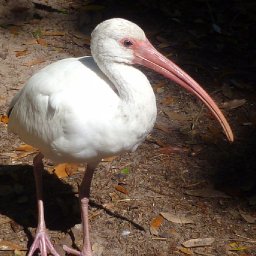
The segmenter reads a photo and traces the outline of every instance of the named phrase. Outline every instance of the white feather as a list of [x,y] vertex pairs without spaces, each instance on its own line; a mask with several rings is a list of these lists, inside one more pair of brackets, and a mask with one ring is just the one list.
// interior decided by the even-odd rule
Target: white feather
[[[114,84],[104,75],[91,57],[63,59],[44,68],[30,78],[26,85],[14,98],[10,105],[11,110],[8,128],[25,142],[37,148],[47,157],[56,162],[86,162],[94,164],[100,161],[103,157],[117,154],[127,151],[135,150],[145,137],[152,130],[156,116],[156,106],[154,93],[147,79],[142,72],[131,66],[122,64],[110,63],[107,68]],[[114,91],[112,87],[117,87],[118,93]],[[118,94],[123,94],[123,98]]]

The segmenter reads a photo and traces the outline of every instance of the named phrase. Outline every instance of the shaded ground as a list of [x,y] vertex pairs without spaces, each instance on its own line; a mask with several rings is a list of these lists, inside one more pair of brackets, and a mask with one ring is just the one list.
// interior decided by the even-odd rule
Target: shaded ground
[[[17,91],[36,70],[56,60],[70,56],[80,56],[89,54],[89,35],[94,26],[106,18],[118,16],[128,18],[141,25],[152,42],[158,49],[181,66],[206,88],[223,109],[234,130],[236,141],[231,145],[227,142],[216,122],[195,98],[157,74],[145,70],[152,83],[157,97],[159,112],[156,127],[149,138],[135,153],[123,155],[113,160],[101,164],[93,182],[90,215],[92,242],[95,255],[222,255],[256,255],[256,196],[255,147],[256,143],[255,128],[256,121],[255,110],[255,90],[253,82],[255,78],[255,48],[253,42],[253,29],[255,4],[248,1],[225,1],[225,5],[217,1],[196,1],[188,7],[186,1],[171,2],[164,7],[162,1],[147,3],[146,7],[143,0],[137,3],[108,1],[99,2],[88,7],[87,1],[2,1],[0,9],[0,111],[4,114],[10,100]],[[34,185],[32,171],[32,155],[22,158],[14,151],[21,143],[14,135],[7,135],[5,123],[1,123],[0,210],[0,255],[12,255],[15,249],[17,255],[22,255],[27,249],[35,232],[36,215]],[[63,255],[62,245],[66,244],[81,247],[81,237],[79,209],[77,199],[77,188],[83,174],[81,167],[74,175],[61,180],[45,171],[44,183],[46,188],[46,217],[51,236],[59,252]],[[215,238],[214,242],[209,246],[187,249],[182,246],[183,242],[193,238]],[[159,217],[159,212],[169,212],[177,216],[184,215],[194,222],[189,224],[174,223]],[[46,161],[46,165],[49,170],[52,163]]]

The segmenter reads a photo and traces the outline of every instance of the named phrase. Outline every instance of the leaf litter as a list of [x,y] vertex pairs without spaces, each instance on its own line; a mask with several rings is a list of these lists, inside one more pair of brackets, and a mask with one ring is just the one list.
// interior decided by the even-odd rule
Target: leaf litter
[[203,238],[191,239],[186,241],[182,243],[183,246],[187,248],[200,247],[210,246],[214,243],[215,239],[216,238],[209,237],[211,238]]
[[190,224],[195,222],[191,219],[192,218],[186,216],[183,214],[175,214],[168,212],[160,212],[160,215],[164,217],[167,220],[174,223],[183,224]]
[[150,227],[150,233],[153,235],[157,236],[159,235],[159,231],[160,227],[163,223],[164,219],[163,216],[161,216],[160,214],[158,215],[151,220]]
[[184,193],[188,195],[193,196],[205,198],[229,198],[231,197],[223,192],[210,188],[202,188],[204,189],[192,190],[186,190]]

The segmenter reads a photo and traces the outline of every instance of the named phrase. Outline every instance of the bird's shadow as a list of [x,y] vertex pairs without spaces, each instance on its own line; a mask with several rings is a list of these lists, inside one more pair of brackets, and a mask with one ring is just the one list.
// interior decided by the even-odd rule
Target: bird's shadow
[[[35,185],[32,166],[26,165],[0,165],[0,214],[7,216],[17,225],[22,226],[30,241],[32,237],[29,231],[29,227],[36,227],[37,223],[37,210]],[[45,171],[43,175],[44,200],[45,204],[45,216],[47,228],[50,230],[56,230],[66,232],[77,223],[80,223],[80,209],[78,200],[72,188],[72,186],[62,181],[55,176],[50,174]]]

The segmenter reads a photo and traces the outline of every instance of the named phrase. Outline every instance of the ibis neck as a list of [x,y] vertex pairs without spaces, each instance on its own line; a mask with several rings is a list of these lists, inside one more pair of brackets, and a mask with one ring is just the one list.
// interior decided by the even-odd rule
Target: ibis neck
[[[110,80],[113,84],[118,92],[121,101],[125,102],[125,104],[142,104],[151,103],[155,104],[155,97],[151,86],[148,80],[144,74],[139,70],[133,66],[125,64],[119,63],[109,63],[100,68]],[[150,102],[143,102],[148,101]]]

